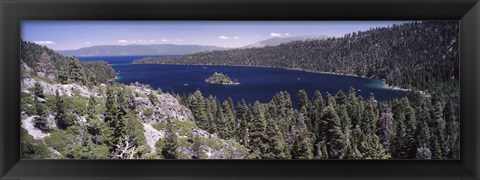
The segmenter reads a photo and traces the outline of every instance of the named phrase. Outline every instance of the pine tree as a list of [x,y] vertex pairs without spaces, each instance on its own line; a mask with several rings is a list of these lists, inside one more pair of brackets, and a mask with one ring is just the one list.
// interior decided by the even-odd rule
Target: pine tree
[[317,159],[329,159],[327,149],[326,142],[324,141],[318,141],[315,145],[316,152],[314,152],[314,158]]
[[349,117],[347,113],[347,109],[345,104],[341,104],[343,105],[340,105],[339,110],[338,112],[341,124],[342,132],[344,136],[343,148],[343,152],[344,151],[349,147],[351,142],[350,140],[350,136],[351,122]]
[[417,146],[418,146],[416,130],[417,126],[416,118],[414,109],[413,109],[408,103],[407,106],[405,114],[405,118],[406,122],[405,121],[406,131],[406,135],[404,138],[403,142],[402,151],[404,155],[403,158],[408,159],[410,159],[415,158],[415,154]]
[[362,130],[366,133],[373,133],[375,132],[378,119],[378,117],[375,110],[375,100],[373,96],[373,94],[369,99],[364,112],[365,112],[363,118],[361,122],[361,126]]
[[362,158],[367,159],[388,159],[391,157],[390,154],[388,154],[383,146],[380,142],[378,137],[374,134],[365,134],[361,136],[360,141],[360,145],[359,150],[362,154]]
[[310,104],[309,102],[307,105],[305,105],[301,108],[299,113],[302,114],[307,130],[306,128],[307,131],[312,131],[312,123],[310,117],[312,116],[309,116],[309,109],[312,109],[308,107],[312,106]]
[[96,105],[97,107],[97,101],[94,96],[91,95],[89,98],[87,106],[87,121],[88,123],[88,119],[92,119],[96,117],[97,115],[97,110]]
[[46,110],[45,104],[38,99],[41,98],[45,98],[44,91],[43,93],[43,88],[37,81],[34,86],[34,106],[37,117],[34,117],[33,122],[34,126],[44,132],[48,132],[49,130],[48,125],[47,127]]
[[266,144],[265,143],[266,136],[265,131],[266,125],[266,121],[263,107],[262,106],[259,101],[256,101],[253,106],[252,109],[252,113],[253,117],[251,126],[249,129],[249,143],[250,153],[249,157],[253,159],[257,159],[261,157],[261,153],[264,152],[268,145]]
[[244,99],[243,98],[240,102],[239,100],[236,110],[236,119],[241,122],[239,122],[239,127],[237,128],[236,135],[237,140],[241,145],[246,146],[248,145],[248,121],[247,123],[248,112],[249,110],[247,105]]
[[173,123],[171,119],[170,118],[167,124],[167,128],[165,134],[165,144],[161,152],[161,153],[165,159],[178,159],[178,143],[177,136],[174,131],[173,128]]
[[67,84],[69,82],[69,78],[67,72],[64,70],[60,70],[58,73],[58,79],[61,84]]
[[224,116],[226,122],[225,123],[226,128],[225,129],[225,139],[228,139],[233,138],[236,130],[237,123],[235,118],[235,114],[233,110],[234,106],[230,103],[234,103],[233,102],[231,98],[228,98],[227,100],[222,103],[222,108]]
[[47,124],[48,123],[46,117],[46,109],[45,105],[41,102],[39,101],[37,97],[35,97],[34,100],[34,104],[35,110],[37,117],[34,117],[33,122],[34,126],[44,132],[48,132],[49,130],[49,128]]
[[326,101],[327,99],[326,104],[326,106],[331,106],[335,108],[337,105],[337,104],[334,97],[332,97],[332,96],[328,91],[326,94]]
[[299,109],[300,109],[305,106],[306,106],[309,101],[308,98],[308,96],[305,90],[304,89],[300,89],[297,94],[297,101]]
[[278,126],[272,118],[267,118],[266,133],[266,143],[268,147],[265,152],[262,153],[262,159],[283,159],[287,158],[286,151],[286,147],[283,141],[281,133],[279,130]]
[[311,134],[308,130],[304,120],[305,120],[305,116],[301,113],[298,116],[297,121],[295,139],[293,146],[292,154],[292,158],[295,159],[312,159],[313,157],[313,147],[312,143]]
[[363,109],[359,107],[358,99],[356,95],[355,89],[352,87],[350,87],[349,90],[348,97],[347,110],[347,114],[348,114],[350,118],[352,123],[352,127],[356,127],[355,126],[360,124],[361,113]]
[[444,111],[444,117],[446,124],[446,158],[449,159],[458,159],[459,157],[459,124],[456,119],[455,112],[455,111],[452,100],[450,98],[449,100],[445,106]]
[[293,147],[292,155],[292,159],[311,159],[314,157],[313,154],[313,150],[311,146],[311,141],[309,141],[309,138],[302,137],[299,135],[298,134],[295,138],[295,141]]
[[216,126],[219,137],[223,139],[226,139],[228,131],[227,130],[227,120],[224,115],[221,104],[217,100],[217,108],[215,118]]
[[33,90],[34,91],[34,95],[39,98],[45,99],[45,96],[43,91],[43,87],[37,82],[35,82]]
[[204,97],[203,99],[202,93],[198,90],[196,91],[195,91],[193,95],[189,96],[188,100],[189,108],[192,112],[193,116],[194,116],[196,125],[200,128],[204,129],[205,130],[209,130],[209,126],[210,124],[206,111],[207,113]]
[[78,82],[84,85],[87,85],[86,76],[85,76],[83,68],[79,61],[74,57],[70,58],[70,72],[69,79],[73,80],[74,82]]
[[111,152],[116,152],[116,145],[120,143],[121,141],[122,136],[121,131],[119,124],[122,119],[120,119],[120,114],[119,107],[117,103],[116,94],[114,85],[109,85],[111,86],[107,86],[107,94],[105,106],[106,110],[105,111],[105,123],[107,124],[107,128],[103,131],[105,132],[108,139],[107,140],[107,145],[109,145],[110,151]]
[[435,104],[432,114],[432,117],[435,124],[434,125],[433,138],[432,136],[431,141],[432,159],[444,159],[445,155],[444,141],[445,133],[445,121],[443,117],[443,109],[441,104],[438,100]]
[[55,79],[56,74],[56,70],[54,65],[52,61],[52,57],[46,52],[44,51],[41,55],[37,63],[34,67],[37,74],[50,79]]
[[217,126],[218,122],[217,122],[216,118],[218,107],[218,101],[215,97],[214,99],[210,101],[209,99],[204,99],[204,114],[206,119],[202,122],[206,122],[208,124],[208,128],[207,126],[206,129],[209,133],[215,133],[219,134],[219,130]]
[[325,106],[324,107],[323,97],[320,91],[316,90],[314,93],[312,101],[312,109],[313,115],[311,120],[312,122],[312,132],[317,140],[321,137],[319,135],[319,131],[321,128],[321,118],[322,114],[321,113],[323,110]]
[[92,135],[92,142],[96,144],[99,144],[100,142],[99,137],[101,134],[101,130],[103,125],[99,120],[97,116],[97,109],[96,111],[97,102],[94,96],[90,96],[88,101],[87,108],[87,114],[86,118],[87,124],[87,129],[88,133]]
[[57,89],[55,99],[56,97],[55,107],[56,115],[55,113],[55,118],[57,126],[59,129],[63,129],[64,130],[75,123],[74,121],[67,121],[71,119],[70,118],[66,118],[66,108],[65,106],[63,97],[59,95],[59,91]]
[[343,91],[341,90],[339,90],[335,96],[336,103],[339,105],[343,105],[347,104],[348,100],[347,102],[347,97]]
[[343,159],[361,159],[363,158],[362,154],[358,149],[356,144],[355,143],[351,143],[347,148],[345,151],[345,153],[343,157]]
[[193,136],[193,145],[192,150],[193,148],[193,154],[192,159],[205,159],[206,157],[205,153],[202,147],[203,145],[203,143],[199,135],[197,134]]
[[430,150],[427,146],[424,145],[416,149],[416,159],[431,159],[431,156],[432,154]]
[[378,122],[376,134],[378,135],[380,142],[388,152],[390,149],[390,144],[392,136],[393,130],[393,120],[394,122],[392,111],[391,113],[391,108],[387,105],[385,105],[382,112]]
[[338,159],[342,157],[343,153],[345,138],[344,134],[343,134],[340,120],[333,106],[334,105],[328,105],[324,110],[322,113],[323,115],[322,119],[324,119],[325,120],[323,125],[325,128],[325,136],[328,155],[330,159]]
[[394,159],[399,159],[403,157],[402,153],[403,153],[402,149],[401,148],[404,144],[404,140],[406,135],[405,116],[405,109],[406,109],[405,105],[401,102],[397,100],[394,100],[393,103],[392,107],[393,115],[395,120],[393,124],[395,133],[392,141],[391,142],[390,151]]
[[417,144],[418,146],[417,151],[418,153],[418,149],[422,147],[429,148],[431,147],[430,144],[431,135],[430,128],[428,124],[431,120],[430,113],[430,106],[429,108],[430,103],[425,100],[421,103],[421,104],[417,109],[416,115],[417,119],[417,133],[416,131],[417,139]]

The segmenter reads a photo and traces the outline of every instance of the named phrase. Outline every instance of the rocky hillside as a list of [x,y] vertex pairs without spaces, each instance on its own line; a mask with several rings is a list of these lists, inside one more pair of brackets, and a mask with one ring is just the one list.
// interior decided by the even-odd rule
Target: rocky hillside
[[[42,53],[36,61],[29,60],[34,67],[30,67],[27,63],[22,62],[21,98],[22,158],[27,159],[158,159],[166,158],[187,159],[197,158],[206,159],[242,159],[248,150],[233,140],[220,139],[215,133],[210,133],[197,127],[191,111],[179,102],[176,97],[171,95],[138,83],[128,85],[118,84],[112,81],[106,83],[92,82],[90,78],[83,79],[70,76],[67,81],[63,81],[58,69],[53,61],[52,56],[62,59],[70,59],[47,51],[38,51]],[[84,70],[80,62],[76,68],[81,70],[76,73],[89,72]]]

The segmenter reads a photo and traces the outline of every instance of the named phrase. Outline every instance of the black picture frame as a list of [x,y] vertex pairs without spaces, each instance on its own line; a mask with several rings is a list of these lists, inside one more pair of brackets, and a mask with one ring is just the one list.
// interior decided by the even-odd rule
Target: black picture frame
[[[476,0],[392,0],[388,1],[376,0],[222,0],[119,0],[113,1],[101,0],[0,0],[1,38],[0,84],[0,179],[158,179],[452,179],[459,180],[480,179],[479,143],[480,63],[480,2]],[[20,100],[20,20],[460,20],[460,37],[461,127],[461,160],[339,160],[208,160],[23,160],[19,160]]]

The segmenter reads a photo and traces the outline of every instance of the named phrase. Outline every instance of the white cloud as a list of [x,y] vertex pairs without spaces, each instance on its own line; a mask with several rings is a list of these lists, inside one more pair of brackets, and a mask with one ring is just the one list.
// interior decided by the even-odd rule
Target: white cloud
[[282,35],[283,34],[277,33],[272,32],[271,34],[270,32],[270,36],[274,37],[278,37]]
[[47,41],[49,40],[45,41],[33,41],[34,43],[42,45],[52,44],[56,44],[52,41]]
[[239,37],[235,36],[236,37],[232,37],[235,39],[239,39]]
[[149,40],[150,43],[154,43],[156,41],[154,40]]
[[289,36],[291,34],[287,33],[284,33],[285,36]]
[[221,35],[223,36],[218,36],[218,38],[223,39],[231,39],[231,37],[225,36]]
[[177,41],[183,41],[183,39],[177,39]]
[[118,43],[128,43],[130,41],[126,40],[117,40]]
[[161,39],[162,42],[167,42],[169,40],[165,39]]
[[92,44],[92,43],[87,41],[87,42],[84,43],[88,45]]

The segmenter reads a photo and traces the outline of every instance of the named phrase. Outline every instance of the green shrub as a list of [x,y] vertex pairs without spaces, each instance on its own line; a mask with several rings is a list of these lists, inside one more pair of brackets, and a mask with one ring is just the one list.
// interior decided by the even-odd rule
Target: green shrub
[[52,112],[54,112],[56,107],[55,105],[56,101],[56,97],[53,95],[46,95],[45,99],[46,101],[45,103],[47,111]]
[[219,150],[223,147],[223,143],[222,143],[221,139],[217,138],[206,138],[200,137],[200,139],[204,142],[205,142],[206,145],[218,151]]
[[45,143],[49,146],[54,148],[55,150],[59,151],[62,155],[66,155],[68,145],[71,144],[75,137],[75,135],[70,130],[69,132],[60,130],[56,130],[52,132],[51,133],[49,137],[44,138]]
[[108,146],[104,145],[98,145],[92,144],[93,147],[91,153],[90,151],[90,155],[88,159],[110,159],[110,154]]
[[49,130],[47,123],[48,123],[45,117],[41,116],[37,117],[34,117],[33,121],[34,127],[35,127],[39,129],[44,132],[48,132]]
[[147,96],[146,95],[141,93],[135,92],[135,96],[138,97],[147,98]]
[[25,112],[28,116],[32,116],[36,114],[36,110],[34,106],[29,104],[26,105],[21,107],[23,112],[24,110]]
[[23,92],[20,93],[21,101],[21,106],[25,105],[26,104],[33,104],[33,99],[30,94]]
[[67,114],[64,119],[63,122],[64,127],[69,127],[74,125],[77,119],[77,116],[73,114]]
[[191,137],[192,135],[191,133],[191,129],[195,129],[199,128],[192,122],[188,121],[182,121],[176,120],[174,124],[175,129],[179,134],[179,135]]
[[80,96],[64,96],[64,101],[67,106],[67,111],[70,111],[82,116],[86,114],[86,109],[88,101],[88,99]]
[[154,104],[154,105],[158,103],[159,101],[157,97],[156,96],[153,91],[151,91],[148,97],[152,104]]
[[166,130],[166,123],[162,122],[158,122],[158,123],[152,125],[152,127],[153,127],[157,130],[161,131]]
[[34,136],[29,135],[27,131],[21,127],[20,132],[20,158],[23,159],[44,159],[49,158],[50,154],[50,153],[47,147],[41,140],[37,140],[32,137]]
[[146,109],[144,112],[143,110],[143,115],[149,117],[151,117],[153,114],[153,109],[150,108]]
[[160,138],[162,139],[160,139],[155,143],[155,147],[157,155],[157,157],[158,155],[160,159],[163,159],[163,156],[161,152],[164,147],[165,147],[165,143],[164,139]]

